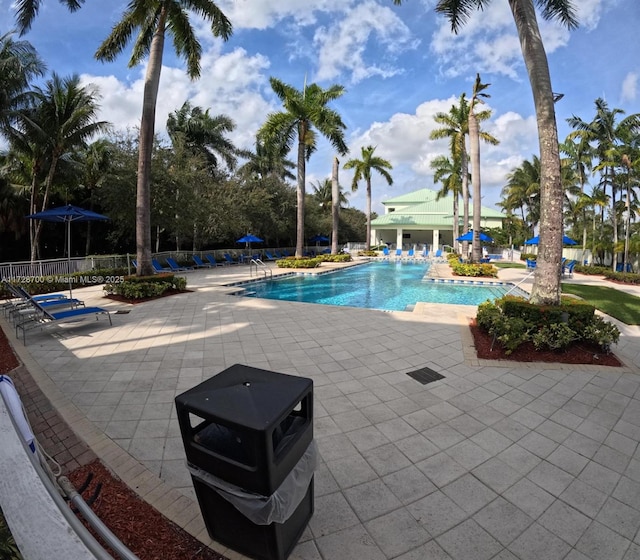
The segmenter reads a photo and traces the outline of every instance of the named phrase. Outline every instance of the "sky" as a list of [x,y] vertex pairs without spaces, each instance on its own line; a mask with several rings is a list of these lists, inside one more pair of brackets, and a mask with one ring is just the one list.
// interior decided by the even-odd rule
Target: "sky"
[[[166,117],[188,100],[215,115],[224,114],[232,118],[237,128],[228,137],[239,147],[252,149],[257,131],[270,113],[283,109],[268,83],[272,76],[298,89],[313,81],[324,88],[340,83],[346,93],[330,105],[342,116],[349,153],[340,162],[361,157],[361,146],[375,145],[377,155],[392,163],[393,186],[375,173],[372,182],[373,211],[383,213],[382,201],[422,188],[439,189],[429,164],[440,155],[449,155],[448,140],[429,140],[430,132],[439,126],[432,117],[439,112],[448,112],[463,92],[469,99],[477,72],[483,83],[491,83],[485,105],[493,115],[480,126],[500,141],[499,146],[481,145],[482,205],[495,208],[509,172],[539,152],[533,98],[508,0],[493,0],[484,11],[475,12],[456,36],[445,18],[435,13],[436,0],[406,0],[398,7],[390,0],[217,0],[217,4],[232,22],[234,31],[227,43],[212,36],[209,28],[195,16],[191,18],[203,48],[201,79],[190,81],[183,61],[176,57],[170,37],[166,41],[156,118],[156,133],[166,138]],[[547,53],[554,92],[565,94],[555,105],[560,142],[571,130],[565,120],[575,115],[589,122],[594,116],[597,97],[628,114],[640,112],[640,0],[574,0],[580,27],[570,32],[557,24],[538,19]],[[23,38],[33,44],[51,72],[64,76],[79,74],[83,84],[94,84],[100,95],[100,119],[111,122],[115,129],[136,128],[140,123],[145,63],[129,68],[130,47],[111,63],[96,62],[94,53],[129,4],[120,0],[88,0],[80,10],[71,14],[56,0],[43,0],[38,18]],[[334,152],[330,144],[322,139],[307,165],[307,192],[330,175]],[[11,0],[0,0],[0,34],[14,29],[15,15]],[[349,206],[365,210],[365,187],[348,196]],[[346,192],[351,193],[352,172],[340,169],[340,183]]]

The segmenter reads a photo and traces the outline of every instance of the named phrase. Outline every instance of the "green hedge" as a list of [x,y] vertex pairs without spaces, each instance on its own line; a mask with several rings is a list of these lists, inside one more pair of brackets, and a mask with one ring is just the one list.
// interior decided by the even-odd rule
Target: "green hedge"
[[[321,255],[316,258],[320,258],[324,262],[349,262],[353,259],[350,254],[342,253],[334,255],[328,254]],[[374,254],[375,257],[375,251]]]
[[107,295],[118,295],[130,299],[140,299],[159,296],[170,290],[185,290],[186,286],[186,278],[168,273],[164,273],[151,276],[125,276],[122,282],[110,283],[106,284],[103,289]]
[[288,257],[286,258],[277,260],[276,265],[280,268],[314,268],[319,267],[323,260],[321,257],[315,257],[311,258],[307,257],[300,258],[292,257]]
[[512,296],[506,296],[493,302],[486,302],[478,306],[476,319],[478,326],[493,336],[503,346],[506,354],[510,354],[522,344],[530,340],[538,351],[548,349],[559,351],[581,341],[597,344],[604,352],[609,352],[612,344],[617,343],[620,335],[619,329],[613,324],[594,314],[594,306],[578,300],[564,300],[559,306],[536,306],[521,298]]
[[453,274],[458,276],[475,277],[497,277],[498,273],[498,269],[494,266],[490,264],[460,263],[458,258],[450,258],[449,261]]

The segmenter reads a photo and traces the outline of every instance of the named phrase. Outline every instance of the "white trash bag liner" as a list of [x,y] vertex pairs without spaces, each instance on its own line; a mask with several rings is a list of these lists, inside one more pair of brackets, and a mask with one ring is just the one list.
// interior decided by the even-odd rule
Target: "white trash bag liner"
[[187,462],[187,467],[193,477],[204,483],[213,489],[256,525],[268,525],[274,522],[283,523],[292,515],[306,494],[317,463],[317,449],[313,440],[296,465],[275,492],[270,496],[265,496],[247,491],[235,485],[229,483]]

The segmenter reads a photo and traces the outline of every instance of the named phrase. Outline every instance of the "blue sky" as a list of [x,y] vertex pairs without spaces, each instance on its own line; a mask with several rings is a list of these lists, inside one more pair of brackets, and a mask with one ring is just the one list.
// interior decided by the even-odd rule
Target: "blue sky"
[[[215,114],[227,114],[238,126],[230,136],[241,147],[252,148],[257,130],[270,112],[281,109],[268,83],[272,75],[301,90],[305,79],[325,87],[335,83],[345,86],[347,93],[332,106],[343,116],[350,153],[340,161],[359,156],[361,145],[377,145],[376,154],[392,162],[393,187],[376,175],[373,182],[374,211],[382,212],[381,201],[419,188],[437,188],[429,164],[437,155],[448,155],[447,141],[429,141],[429,132],[437,127],[432,115],[449,109],[463,91],[469,96],[477,71],[485,83],[491,83],[487,105],[494,113],[482,126],[501,141],[500,146],[481,145],[483,205],[492,206],[500,199],[500,191],[510,170],[539,151],[531,90],[507,0],[494,0],[484,12],[475,12],[458,36],[453,35],[446,20],[434,12],[435,0],[405,0],[402,6],[394,6],[392,0],[218,0],[218,4],[234,25],[234,34],[227,43],[213,38],[198,18],[192,18],[203,44],[202,79],[192,83],[167,42],[157,112],[157,132],[163,135],[167,116],[187,99]],[[539,21],[548,55],[554,91],[565,94],[556,105],[560,141],[570,132],[565,120],[573,114],[589,121],[594,115],[594,100],[599,97],[628,114],[640,111],[638,80],[640,73],[640,0],[575,0],[581,27],[571,33],[555,24]],[[45,0],[32,29],[23,37],[36,47],[50,70],[62,75],[77,73],[101,93],[101,117],[120,129],[139,124],[145,65],[128,68],[129,48],[114,63],[98,63],[92,55],[125,9],[128,2],[88,0],[82,9],[72,15],[55,0]],[[307,166],[307,189],[330,174],[333,151],[324,141]],[[13,27],[14,15],[10,0],[0,0],[0,34]],[[348,198],[352,207],[364,209],[364,185]],[[340,183],[350,192],[352,174],[341,170]]]

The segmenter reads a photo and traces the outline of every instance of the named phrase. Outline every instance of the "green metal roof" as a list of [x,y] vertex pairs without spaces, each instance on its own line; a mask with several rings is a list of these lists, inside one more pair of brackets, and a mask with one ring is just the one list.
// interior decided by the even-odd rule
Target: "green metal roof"
[[[395,207],[395,210],[378,217],[371,222],[372,227],[388,226],[393,225],[394,227],[405,226],[409,227],[413,226],[433,228],[451,227],[453,218],[453,196],[447,196],[437,200],[437,192],[431,189],[424,188],[383,202],[386,207]],[[501,212],[487,207],[481,207],[481,213],[482,219],[501,219],[505,217]]]

